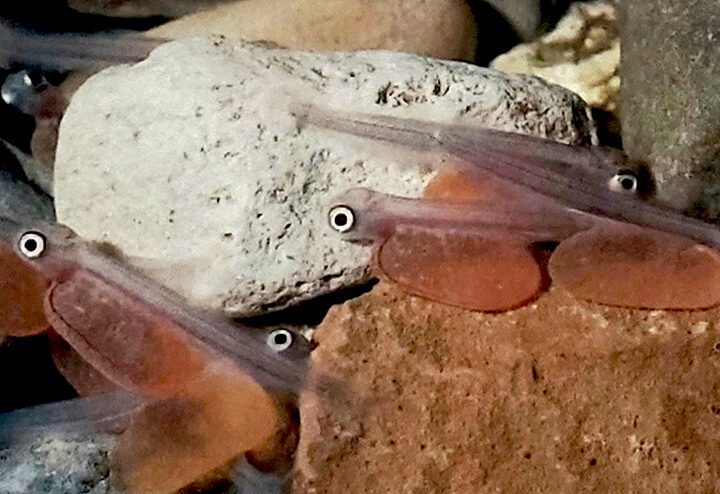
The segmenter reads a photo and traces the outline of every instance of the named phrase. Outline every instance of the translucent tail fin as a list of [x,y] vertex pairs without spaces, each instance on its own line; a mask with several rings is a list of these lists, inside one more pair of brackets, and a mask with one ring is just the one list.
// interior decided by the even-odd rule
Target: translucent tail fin
[[88,397],[78,398],[20,409],[0,414],[0,445],[7,445],[37,437],[49,433],[79,434],[89,432],[107,432],[121,430],[127,426],[132,415],[145,406],[148,399],[123,391],[115,391],[110,393]]

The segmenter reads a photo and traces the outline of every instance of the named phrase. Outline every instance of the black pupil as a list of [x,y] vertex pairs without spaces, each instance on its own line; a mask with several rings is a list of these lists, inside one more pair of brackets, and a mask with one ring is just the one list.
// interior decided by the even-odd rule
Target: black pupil
[[348,221],[347,215],[343,213],[342,213],[335,215],[335,224],[340,227],[342,227],[346,225]]
[[33,252],[38,248],[38,244],[36,240],[34,239],[27,239],[25,242],[25,247],[29,252]]
[[276,345],[281,346],[287,344],[288,340],[288,336],[284,333],[279,333],[274,336],[274,341]]
[[622,177],[620,182],[622,187],[626,190],[631,190],[634,186],[634,178],[632,177],[624,177],[623,179]]

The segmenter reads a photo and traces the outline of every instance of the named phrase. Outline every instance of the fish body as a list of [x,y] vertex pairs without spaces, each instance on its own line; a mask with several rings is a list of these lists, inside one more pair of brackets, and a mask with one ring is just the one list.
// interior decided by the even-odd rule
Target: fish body
[[0,22],[0,67],[9,68],[19,65],[47,71],[70,71],[77,70],[96,71],[109,66],[127,63],[135,63],[145,59],[153,49],[166,41],[135,33],[101,33],[83,34],[77,33],[45,34],[37,33],[12,26],[5,22]]
[[[26,177],[46,194],[43,208],[49,213],[45,219],[49,221],[54,221],[54,211],[50,199],[54,194],[54,183],[53,170],[49,167],[40,162],[5,140],[0,138],[0,145],[4,146],[13,156],[17,161]],[[21,196],[27,197],[29,194],[21,194]],[[24,183],[22,187],[28,187]],[[35,199],[36,202],[43,199]]]
[[57,88],[51,86],[42,73],[38,71],[23,70],[8,75],[0,90],[0,95],[5,103],[14,107],[26,114],[41,118],[51,118],[60,116],[66,105]]
[[[67,106],[69,97],[65,92],[71,87],[78,85],[90,74],[112,65],[138,62],[145,59],[152,49],[166,41],[135,33],[103,33],[81,34],[77,33],[43,34],[17,28],[0,19],[0,67],[7,69],[23,68],[7,76],[0,89],[3,101],[24,113],[34,116],[36,120],[36,128],[30,145],[35,159],[43,165],[44,170],[39,170],[44,186],[51,182],[44,177],[52,174],[59,122]],[[63,88],[50,84],[42,72],[65,72],[69,71],[85,71],[78,74],[71,83],[67,79]]]
[[[304,377],[305,361],[287,359],[269,349],[264,339],[255,335],[252,329],[239,327],[221,318],[191,307],[178,295],[150,280],[105,249],[82,240],[66,227],[45,222],[19,223],[0,217],[0,241],[12,247],[17,255],[39,276],[49,281],[49,290],[45,300],[45,313],[58,331],[72,346],[79,345],[92,336],[84,331],[100,332],[102,328],[81,326],[92,322],[96,324],[113,314],[118,314],[115,324],[123,325],[126,332],[133,327],[143,335],[146,324],[171,332],[176,331],[187,336],[189,345],[218,353],[234,361],[261,384],[273,388],[298,392]],[[98,362],[91,362],[104,368],[99,369],[113,380],[122,379],[123,370],[113,370]],[[126,333],[117,333],[105,341],[104,345],[119,345],[132,336]],[[111,351],[110,347],[97,350],[98,342],[93,342],[85,351],[98,353],[97,358],[104,360],[103,351]],[[136,383],[124,382],[131,389]]]
[[610,148],[572,146],[537,137],[470,126],[400,118],[383,115],[351,114],[330,111],[307,105],[298,111],[300,124],[307,124],[408,148],[447,156],[470,177],[482,181],[491,178],[513,188],[520,193],[510,198],[497,198],[507,202],[511,200],[517,205],[522,204],[531,209],[542,203],[570,211],[664,231],[691,238],[714,248],[720,248],[720,229],[708,223],[691,218],[678,211],[647,199],[635,191],[627,191],[610,186],[617,173],[632,168],[621,151]]
[[84,241],[66,227],[53,222],[51,203],[40,193],[0,173],[0,313],[0,333],[19,337],[52,329],[63,339],[50,346],[63,374],[82,392],[102,394],[0,414],[0,440],[4,445],[50,433],[82,433],[123,429],[114,457],[118,476],[128,492],[173,492],[247,452],[257,452],[269,460],[285,454],[284,431],[296,426],[281,401],[292,401],[303,388],[311,346],[300,336],[284,328],[261,330],[234,324],[222,316],[192,307],[178,295],[151,280],[122,260],[120,253],[108,246]]
[[[586,300],[627,307],[662,309],[700,309],[720,304],[720,229],[649,199],[641,177],[620,151],[608,148],[573,146],[525,135],[463,125],[406,119],[389,116],[334,112],[307,105],[296,110],[300,127],[311,125],[409,149],[408,160],[418,151],[439,157],[439,173],[428,186],[422,199],[402,198],[363,189],[349,190],[332,201],[328,214],[330,226],[350,241],[371,241],[374,246],[374,264],[381,275],[415,295],[474,310],[497,311],[515,308],[535,298],[545,285],[544,278]],[[560,242],[549,257],[538,250],[537,242]],[[452,163],[453,171],[441,158]],[[447,179],[456,173],[455,182]]]
[[[5,173],[0,173],[0,250],[3,264],[22,271],[15,278],[26,277],[35,280],[32,286],[45,287],[45,292],[30,297],[28,310],[44,312],[46,317],[66,326],[71,335],[85,330],[101,334],[103,328],[81,328],[95,318],[99,320],[111,313],[120,315],[117,322],[130,325],[133,320],[141,329],[146,322],[153,322],[171,333],[183,334],[189,346],[230,359],[263,385],[297,392],[303,381],[309,351],[296,352],[270,347],[265,334],[230,322],[223,316],[192,307],[180,296],[149,279],[121,259],[121,255],[109,247],[84,241],[67,228],[54,222],[52,203],[49,198],[31,187],[15,180]],[[4,282],[2,300],[8,315],[18,311],[18,300],[12,296],[16,290],[27,285],[0,276],[0,281]],[[107,345],[120,345],[116,351],[112,347],[97,349],[97,342],[91,345],[94,349],[117,353],[122,351],[123,338],[131,340],[131,336],[119,334],[107,341]],[[93,312],[93,307],[110,313],[105,315]],[[85,294],[86,299],[74,300],[80,294]],[[130,315],[123,319],[124,309]],[[94,295],[92,288],[101,291]],[[93,337],[85,333],[84,338]]]

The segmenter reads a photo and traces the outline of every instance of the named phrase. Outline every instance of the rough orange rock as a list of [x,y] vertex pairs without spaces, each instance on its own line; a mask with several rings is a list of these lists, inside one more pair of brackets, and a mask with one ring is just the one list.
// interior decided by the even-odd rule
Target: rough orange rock
[[530,305],[502,314],[473,313],[408,296],[392,285],[381,283],[366,295],[334,308],[314,335],[320,344],[313,355],[313,372],[325,372],[347,383],[346,392],[306,394],[301,401],[302,425],[294,492],[431,492],[454,493],[517,492],[710,492],[717,488],[720,467],[720,311],[672,312],[619,309],[580,301],[555,288]]

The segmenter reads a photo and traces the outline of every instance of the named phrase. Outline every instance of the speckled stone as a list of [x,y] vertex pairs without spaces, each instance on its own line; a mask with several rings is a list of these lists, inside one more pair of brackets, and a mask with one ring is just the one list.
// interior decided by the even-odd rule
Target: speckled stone
[[116,439],[112,436],[97,436],[91,439],[85,439],[65,437],[49,437],[22,445],[16,446],[11,449],[0,449],[0,493],[9,494],[121,494],[112,485],[110,478],[109,453],[114,447]]
[[392,285],[381,283],[372,292],[334,308],[314,335],[320,344],[313,355],[313,372],[330,374],[348,386],[343,392],[306,394],[301,403],[302,425],[294,492],[329,494],[347,492],[385,493],[596,492],[716,492],[720,473],[720,309],[694,312],[672,312],[619,309],[582,302],[559,290],[551,290],[526,307],[502,314],[471,313],[405,295]]
[[380,113],[520,131],[573,143],[587,143],[593,128],[580,99],[563,89],[532,77],[508,76],[476,66],[391,52],[321,53],[296,52],[218,39],[189,39],[162,45],[145,61],[134,66],[114,67],[93,77],[77,91],[61,124],[55,172],[55,191],[58,219],[89,240],[109,241],[121,249],[133,263],[200,306],[223,307],[230,315],[251,315],[292,305],[369,279],[370,247],[343,242],[326,223],[327,205],[332,197],[349,188],[362,186],[400,195],[418,195],[431,176],[403,153],[372,154],[366,142],[315,128],[299,128],[293,112],[299,103],[311,102],[329,109]]

